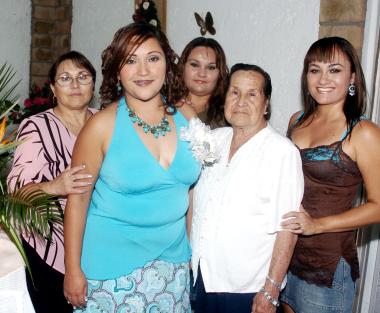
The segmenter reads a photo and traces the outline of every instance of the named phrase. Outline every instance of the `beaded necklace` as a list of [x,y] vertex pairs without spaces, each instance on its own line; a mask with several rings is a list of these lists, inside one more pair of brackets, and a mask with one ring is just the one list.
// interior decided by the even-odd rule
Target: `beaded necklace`
[[128,105],[126,106],[128,113],[128,114],[131,120],[135,125],[135,122],[138,126],[143,128],[144,133],[146,133],[150,132],[156,139],[160,136],[165,136],[166,134],[167,133],[171,131],[171,126],[170,128],[169,122],[165,114],[158,125],[150,125],[145,122],[130,108],[129,109]]

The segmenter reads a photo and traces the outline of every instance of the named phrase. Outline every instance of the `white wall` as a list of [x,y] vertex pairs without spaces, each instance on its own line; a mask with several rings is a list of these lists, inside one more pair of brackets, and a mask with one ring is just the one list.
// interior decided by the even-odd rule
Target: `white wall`
[[219,41],[225,50],[228,64],[231,66],[237,62],[253,63],[259,65],[271,75],[273,88],[271,124],[284,135],[290,115],[300,109],[300,81],[303,59],[308,48],[318,37],[320,0],[237,0],[233,1],[229,0],[168,0],[167,11],[167,34],[174,49],[180,54],[187,42],[201,34],[194,18],[194,12],[198,12],[203,17],[209,10],[212,14],[217,35],[211,37]]
[[[271,121],[273,126],[281,132],[285,133],[290,115],[300,109],[300,80],[303,58],[310,44],[318,38],[320,0],[241,0],[237,1],[225,0],[167,0],[167,34],[172,46],[179,55],[187,42],[200,35],[199,30],[194,18],[194,11],[204,16],[208,10],[212,13],[217,34],[213,37],[219,41],[224,48],[227,56],[227,60],[230,66],[237,62],[254,63],[264,68],[272,76],[273,92],[272,104],[273,110]],[[97,70],[98,76],[97,89],[102,78],[100,68],[100,55],[103,50],[110,42],[115,31],[120,27],[131,22],[134,8],[134,0],[73,0],[72,48],[83,52],[94,64]]]
[[1,0],[0,9],[0,40],[1,44],[0,53],[0,65],[6,62],[14,67],[17,72],[14,81],[21,80],[21,82],[15,91],[15,94],[19,94],[20,98],[20,103],[23,103],[24,99],[28,97],[29,76],[30,66],[29,67],[30,59],[31,25],[31,2],[24,0]]
[[108,1],[100,0],[73,0],[73,12],[72,35],[71,48],[84,54],[92,63],[97,71],[96,94],[97,99],[99,96],[97,92],[102,81],[101,66],[101,53],[111,42],[114,34],[119,28],[132,22],[132,15],[134,12],[134,0],[112,0]]

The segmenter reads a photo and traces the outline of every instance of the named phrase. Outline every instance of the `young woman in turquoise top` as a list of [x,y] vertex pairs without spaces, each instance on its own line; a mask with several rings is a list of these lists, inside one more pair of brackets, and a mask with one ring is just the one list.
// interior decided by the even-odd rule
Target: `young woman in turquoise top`
[[100,92],[104,101],[111,103],[91,119],[78,137],[72,160],[72,165],[85,164],[86,171],[94,177],[94,189],[90,192],[68,198],[65,219],[65,256],[66,271],[64,289],[67,300],[76,308],[75,312],[118,312],[128,309],[136,313],[154,310],[169,312],[190,312],[188,262],[191,254],[187,238],[185,216],[188,206],[188,189],[198,178],[200,167],[193,157],[187,142],[179,140],[180,127],[188,125],[188,120],[196,114],[188,106],[177,107],[171,104],[175,83],[175,54],[171,49],[164,34],[151,25],[144,23],[133,23],[117,31],[110,46],[102,54],[103,81]]

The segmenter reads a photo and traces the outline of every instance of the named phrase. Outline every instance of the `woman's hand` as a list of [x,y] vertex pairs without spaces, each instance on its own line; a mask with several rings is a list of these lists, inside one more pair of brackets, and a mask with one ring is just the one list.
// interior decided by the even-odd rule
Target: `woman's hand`
[[311,235],[318,234],[319,225],[318,220],[311,217],[304,209],[301,204],[300,212],[291,211],[281,217],[285,220],[281,224],[283,229],[291,231],[292,233],[306,235],[306,236]]
[[54,179],[51,182],[41,183],[41,189],[45,192],[52,195],[60,195],[77,194],[81,194],[87,192],[92,183],[87,180],[93,176],[89,174],[79,174],[85,167],[84,165],[80,165],[72,168],[70,166]]
[[87,292],[87,281],[82,271],[76,273],[65,272],[64,283],[64,294],[67,301],[75,307],[82,307],[86,305],[87,297],[86,298]]
[[276,307],[272,304],[266,299],[265,299],[263,294],[260,292],[258,292],[255,297],[253,301],[251,312],[252,313],[275,313],[276,311]]

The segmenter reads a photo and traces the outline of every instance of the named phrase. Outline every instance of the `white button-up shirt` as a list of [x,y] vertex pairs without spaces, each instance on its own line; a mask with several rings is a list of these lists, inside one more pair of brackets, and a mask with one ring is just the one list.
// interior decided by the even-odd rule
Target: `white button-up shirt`
[[278,134],[268,125],[240,147],[229,163],[228,159],[233,132],[231,127],[221,128],[213,131],[218,144],[221,157],[219,161],[213,165],[204,169],[194,190],[193,207],[193,215],[191,231],[191,242],[193,251],[192,264],[195,281],[198,274],[198,265],[200,264],[206,292],[222,292],[247,293],[258,292],[265,282],[265,278],[268,272],[277,231],[281,230],[280,224],[282,215],[290,211],[298,211],[303,195],[303,180],[302,165],[298,149],[288,139]]

